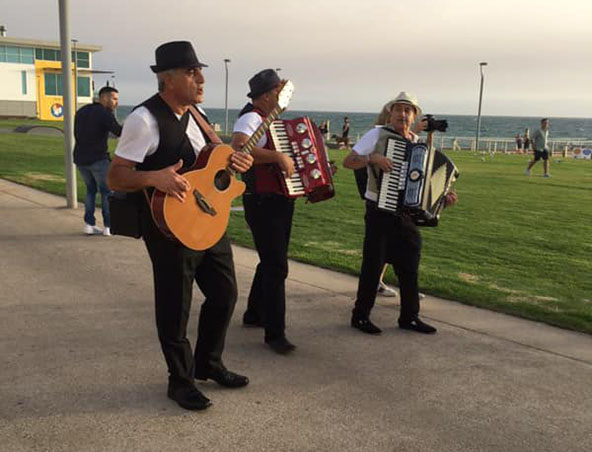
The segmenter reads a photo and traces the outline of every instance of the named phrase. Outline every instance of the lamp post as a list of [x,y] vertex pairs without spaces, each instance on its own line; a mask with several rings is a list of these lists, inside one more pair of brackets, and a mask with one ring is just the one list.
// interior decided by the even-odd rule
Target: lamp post
[[77,44],[78,40],[76,39],[71,39],[72,44],[73,42],[74,64],[74,111],[78,110],[77,109],[78,97],[78,82],[77,61]]
[[487,65],[487,62],[480,62],[479,64],[481,77],[480,82],[480,92],[479,97],[478,114],[477,123],[476,138],[475,151],[478,151],[479,147],[480,130],[481,118],[481,112],[482,98],[484,79],[483,67]]
[[229,134],[228,133],[228,63],[232,62],[231,61],[230,59],[224,59],[225,67],[225,135]]
[[73,159],[73,147],[74,139],[73,126],[74,112],[72,106],[71,63],[71,46],[69,20],[69,0],[59,0],[59,13],[61,58],[63,105],[64,132],[65,171],[67,208],[77,208],[76,174]]

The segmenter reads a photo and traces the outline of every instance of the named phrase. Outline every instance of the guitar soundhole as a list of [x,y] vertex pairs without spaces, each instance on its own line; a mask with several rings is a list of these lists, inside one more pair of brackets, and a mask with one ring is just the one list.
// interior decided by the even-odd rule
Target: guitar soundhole
[[227,189],[230,184],[231,178],[230,174],[225,170],[221,170],[216,173],[214,180],[215,187],[220,191],[223,191]]

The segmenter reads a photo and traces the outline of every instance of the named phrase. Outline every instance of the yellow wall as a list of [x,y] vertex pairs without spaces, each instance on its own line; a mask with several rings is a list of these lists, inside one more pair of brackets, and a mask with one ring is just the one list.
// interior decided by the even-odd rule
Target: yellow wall
[[[45,81],[44,74],[47,72],[61,73],[61,63],[57,61],[35,61],[35,72],[37,92],[36,94],[37,102],[37,115],[39,119],[44,120],[63,121],[63,96],[45,95]],[[75,92],[74,66],[72,65],[71,69],[72,87],[72,99],[74,98]]]

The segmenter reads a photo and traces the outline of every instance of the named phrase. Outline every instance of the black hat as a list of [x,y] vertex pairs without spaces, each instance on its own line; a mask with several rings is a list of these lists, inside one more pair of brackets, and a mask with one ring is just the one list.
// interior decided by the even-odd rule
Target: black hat
[[174,41],[160,45],[155,51],[155,55],[156,65],[152,65],[150,66],[153,72],[158,73],[169,69],[198,67],[200,68],[208,66],[199,61],[197,57],[194,49],[191,43],[187,41]]
[[250,92],[246,95],[251,98],[255,98],[269,91],[277,86],[281,81],[276,71],[272,69],[267,69],[261,71],[252,77],[249,81]]

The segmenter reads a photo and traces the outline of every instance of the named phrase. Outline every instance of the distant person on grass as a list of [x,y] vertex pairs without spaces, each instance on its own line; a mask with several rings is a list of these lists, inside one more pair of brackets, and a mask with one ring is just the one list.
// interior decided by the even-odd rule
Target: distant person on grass
[[527,127],[524,132],[522,141],[523,147],[524,152],[527,153],[530,149],[530,144],[531,142],[529,134],[529,130]]
[[533,151],[534,149],[533,159],[529,163],[525,173],[526,175],[530,175],[530,170],[539,160],[543,159],[543,177],[549,177],[549,152],[548,143],[549,125],[549,121],[546,117],[541,120],[541,127],[533,134]]
[[[106,86],[99,90],[98,101],[80,108],[76,113],[74,126],[75,144],[73,155],[74,161],[83,179],[86,187],[84,222],[83,232],[88,235],[99,234],[110,236],[110,219],[107,199],[110,191],[106,183],[106,176],[110,161],[108,150],[108,138],[110,132],[119,137],[123,127],[115,120],[114,112],[118,104],[118,90],[112,87]],[[95,225],[96,223],[94,212],[97,191],[100,191],[104,230]]]
[[[410,217],[405,214],[394,215],[388,212],[380,211],[377,207],[378,194],[376,189],[380,171],[387,172],[392,168],[392,161],[384,156],[384,150],[377,150],[376,146],[383,127],[375,127],[366,133],[356,144],[353,149],[345,158],[343,163],[344,167],[355,170],[367,167],[368,184],[365,194],[366,203],[365,230],[362,263],[356,300],[351,319],[351,326],[367,334],[380,334],[382,330],[370,321],[369,316],[374,305],[381,273],[385,262],[391,263],[399,280],[401,305],[398,323],[400,328],[426,334],[435,333],[437,329],[419,319],[419,303],[418,278],[421,244],[421,237],[417,228]],[[416,117],[421,115],[421,110],[414,95],[402,92],[385,106],[390,115],[387,127],[405,139],[414,142],[418,142],[418,136],[410,129]],[[457,197],[453,191],[446,195],[446,205],[455,204]]]
[[349,138],[350,126],[348,117],[344,117],[344,120],[342,128],[342,135],[343,143],[347,149],[348,147],[349,149],[350,143]]
[[523,143],[522,138],[518,132],[515,136],[515,141],[516,147],[515,149],[517,153],[522,153],[523,151]]

